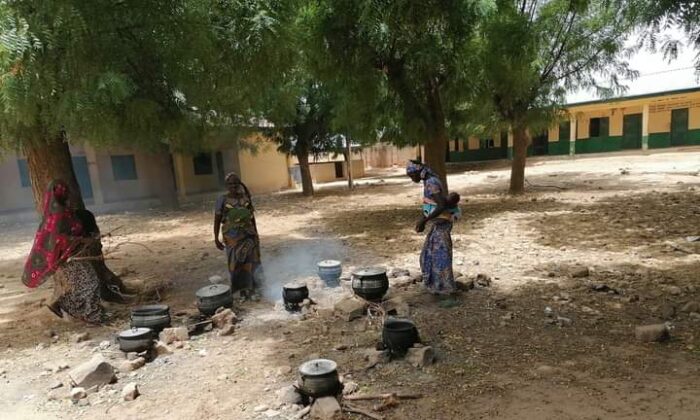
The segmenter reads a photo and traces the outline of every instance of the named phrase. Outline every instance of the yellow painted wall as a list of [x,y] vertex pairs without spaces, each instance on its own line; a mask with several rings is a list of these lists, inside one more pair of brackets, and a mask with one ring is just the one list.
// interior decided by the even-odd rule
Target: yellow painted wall
[[613,109],[609,116],[609,136],[622,136],[623,132],[623,111],[620,109]]
[[194,169],[193,156],[184,154],[174,154],[173,158],[178,181],[179,195],[188,195],[216,191],[220,189],[217,173],[216,161],[212,152],[213,168],[212,174],[204,175],[194,175]]
[[[88,164],[91,166],[95,165],[98,171],[92,171],[98,175],[97,183],[93,180],[93,189],[99,188],[104,203],[110,203],[156,197],[158,193],[157,178],[163,175],[159,173],[160,168],[154,165],[153,156],[124,149],[115,149],[108,151],[99,151],[88,156]],[[111,156],[133,155],[136,167],[137,180],[115,180],[112,167]]]
[[239,152],[240,175],[242,180],[251,191],[253,193],[264,193],[282,190],[290,187],[291,183],[286,155],[277,151],[277,147],[275,143],[261,138],[257,138],[257,149],[256,153],[246,150]]
[[480,145],[480,143],[479,138],[475,137],[471,136],[473,137],[469,137],[468,142],[468,146],[469,150],[474,150],[479,149]]
[[655,112],[651,112],[649,116],[649,133],[663,133],[670,132],[671,120],[671,111],[669,110],[667,111]]
[[700,129],[700,106],[696,107],[691,107],[689,110],[689,129]]
[[[336,177],[336,171],[335,166],[336,162],[318,162],[310,164],[310,169],[313,182],[323,183],[326,182],[331,182],[346,179],[347,173],[345,162],[341,162],[343,167],[343,177]],[[365,174],[364,169],[364,163],[361,159],[352,160],[353,175],[354,179],[358,179],[364,177]]]
[[363,150],[362,155],[366,168],[389,168],[395,166],[404,166],[408,160],[417,158],[417,147],[409,147],[401,148],[388,144],[379,144]]

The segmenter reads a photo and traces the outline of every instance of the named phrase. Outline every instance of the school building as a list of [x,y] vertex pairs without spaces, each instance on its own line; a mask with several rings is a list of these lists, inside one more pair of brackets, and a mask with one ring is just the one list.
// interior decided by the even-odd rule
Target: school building
[[[255,144],[255,149],[241,149],[233,147],[195,155],[171,154],[172,165],[155,164],[163,161],[162,157],[136,150],[112,148],[108,149],[96,149],[88,145],[71,145],[73,165],[86,205],[98,211],[114,211],[141,208],[160,205],[159,190],[167,182],[174,182],[180,201],[186,201],[207,194],[223,190],[225,174],[231,171],[239,173],[243,181],[253,193],[266,193],[293,187],[289,169],[289,157],[277,151],[277,145],[261,136],[247,140]],[[0,214],[23,212],[34,208],[32,192],[26,158],[20,155],[5,155],[0,164],[0,176],[4,181],[0,186]]]
[[[528,156],[573,155],[631,150],[643,150],[700,145],[700,86],[691,88],[675,90],[603,100],[597,100],[567,104],[565,115],[560,123],[541,133],[529,133],[532,142],[528,148]],[[487,138],[471,137],[465,140],[452,140],[449,146],[448,160],[453,162],[507,159],[512,158],[513,133],[502,132]]]

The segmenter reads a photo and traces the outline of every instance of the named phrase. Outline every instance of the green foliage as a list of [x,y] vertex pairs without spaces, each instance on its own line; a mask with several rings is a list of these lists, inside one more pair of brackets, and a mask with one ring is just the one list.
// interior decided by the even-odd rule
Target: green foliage
[[661,49],[667,59],[675,59],[684,41],[666,35],[659,37],[659,33],[666,29],[673,28],[681,28],[694,48],[698,51],[695,64],[697,73],[700,73],[700,2],[693,0],[619,0],[619,6],[627,9],[633,21],[641,25],[644,29],[641,33],[641,44],[649,46],[653,50]]
[[517,126],[526,126],[537,132],[547,128],[561,116],[561,107],[565,102],[565,92],[581,89],[594,89],[603,96],[624,91],[620,80],[637,75],[630,70],[625,59],[630,51],[624,49],[624,41],[632,28],[622,11],[605,0],[552,0],[548,1],[526,0],[498,0],[498,11],[484,20],[480,33],[473,46],[475,60],[472,64],[473,75],[479,82],[476,98],[462,107],[466,117],[481,124],[482,128],[494,130]]
[[323,153],[338,153],[342,152],[343,137],[332,129],[332,121],[334,117],[334,98],[324,86],[316,82],[305,80],[294,86],[297,90],[297,98],[294,108],[294,114],[289,114],[283,109],[281,114],[270,114],[271,119],[275,123],[274,127],[266,129],[266,134],[279,143],[278,151],[297,156],[319,155]]
[[313,60],[314,70],[329,86],[342,86],[344,99],[353,110],[348,120],[366,122],[365,132],[373,130],[382,137],[400,144],[424,142],[430,139],[439,124],[452,125],[449,119],[453,109],[469,97],[473,83],[466,66],[470,59],[469,46],[479,19],[493,7],[493,2],[484,0],[415,1],[409,0],[319,0],[308,6],[303,16],[309,35],[309,41],[316,53]]
[[293,52],[284,49],[292,1],[236,0],[61,0],[46,2],[15,0],[0,3],[0,146],[17,149],[23,143],[48,138],[63,130],[73,140],[104,144],[116,143],[151,148],[169,144],[172,149],[196,150],[231,140],[240,132],[239,128],[250,125],[250,118],[261,105],[265,92],[275,87],[271,81],[285,66]]

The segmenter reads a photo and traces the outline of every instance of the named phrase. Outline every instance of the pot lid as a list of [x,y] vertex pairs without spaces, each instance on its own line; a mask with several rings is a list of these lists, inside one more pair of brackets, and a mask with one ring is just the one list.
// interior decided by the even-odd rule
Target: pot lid
[[215,297],[230,293],[231,288],[227,285],[223,284],[215,284],[200,288],[196,293],[197,298],[204,298]]
[[147,336],[152,334],[152,330],[149,328],[142,327],[140,328],[134,328],[123,331],[119,333],[119,338],[131,339],[132,338],[144,338]]
[[331,373],[335,372],[337,369],[337,365],[334,361],[326,359],[313,359],[302,364],[299,369],[300,374],[306,376],[322,376]]
[[162,304],[154,304],[152,305],[145,305],[132,308],[132,313],[154,313],[169,312],[169,306]]
[[318,267],[325,268],[339,267],[341,264],[341,262],[336,260],[325,260],[318,263]]
[[362,268],[354,272],[353,275],[359,277],[371,277],[375,276],[384,275],[386,274],[386,269],[382,267],[365,267],[367,268]]
[[283,289],[293,290],[306,288],[307,284],[304,282],[292,282],[285,284],[283,287]]

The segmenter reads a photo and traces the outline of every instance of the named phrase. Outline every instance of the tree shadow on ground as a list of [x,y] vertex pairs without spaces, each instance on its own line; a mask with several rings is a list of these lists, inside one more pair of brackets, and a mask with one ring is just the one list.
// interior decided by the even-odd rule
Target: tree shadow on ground
[[[684,237],[700,234],[700,195],[681,192],[649,192],[626,196],[606,198],[589,205],[575,205],[570,212],[558,214],[543,214],[532,219],[530,226],[538,230],[541,235],[538,242],[543,245],[556,248],[623,250],[631,248],[639,248],[647,251],[668,252],[667,241],[677,241]],[[693,244],[683,245],[692,248]]]
[[[620,388],[629,385],[630,391],[640,392],[653,381],[655,387],[687,389],[695,383],[695,367],[700,359],[700,338],[695,332],[698,321],[687,314],[677,314],[672,320],[675,326],[672,341],[662,344],[639,343],[634,339],[634,326],[661,320],[660,309],[669,303],[680,305],[688,301],[700,301],[700,294],[691,287],[692,274],[700,269],[699,262],[663,270],[649,270],[634,266],[611,266],[587,279],[573,279],[566,273],[575,267],[561,267],[562,272],[542,282],[530,282],[514,290],[480,288],[459,294],[459,306],[447,309],[415,284],[399,294],[411,307],[410,317],[417,325],[422,339],[436,350],[438,361],[432,368],[416,369],[401,359],[366,371],[364,353],[382,339],[377,322],[364,318],[349,322],[338,318],[313,316],[302,322],[281,324],[260,333],[261,337],[271,334],[280,337],[280,344],[269,357],[270,365],[289,364],[296,366],[307,359],[319,357],[330,358],[338,363],[341,374],[352,373],[352,380],[361,385],[363,393],[412,392],[424,394],[423,400],[417,402],[403,401],[391,414],[392,418],[470,418],[480,395],[498,397],[532,386],[551,390],[563,387],[567,394],[580,392],[590,401],[615,401]],[[660,287],[659,279],[666,279],[663,284],[682,286],[683,296],[652,292]],[[619,293],[594,291],[585,283],[590,280],[621,288]],[[683,396],[694,401],[679,411],[690,413],[700,404],[700,396],[684,391]],[[585,390],[607,388],[606,381],[612,385],[609,393],[589,393]],[[564,411],[572,409],[571,404],[555,407]],[[654,399],[655,404],[665,408],[667,402]],[[627,299],[632,293],[639,295],[639,300]],[[293,373],[284,379],[291,381],[296,378]],[[613,282],[614,274],[621,283]]]

